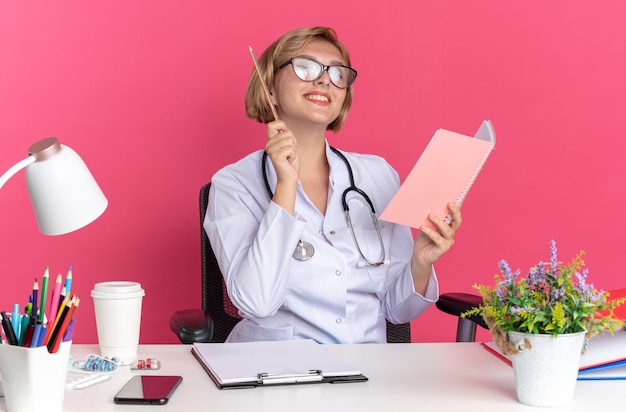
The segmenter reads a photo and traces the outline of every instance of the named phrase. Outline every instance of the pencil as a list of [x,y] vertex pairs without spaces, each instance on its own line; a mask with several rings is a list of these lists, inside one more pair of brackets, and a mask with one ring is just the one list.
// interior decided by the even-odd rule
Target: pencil
[[37,308],[38,302],[38,296],[39,288],[37,278],[35,278],[33,286],[32,297],[32,304],[31,315],[37,318],[38,314],[38,306]]
[[[68,303],[70,299],[69,296],[66,296],[61,304],[58,309],[56,317],[54,321],[51,326],[48,326],[49,332],[47,332],[47,336],[44,342],[45,345],[49,344],[52,338],[52,335],[56,329],[57,330],[60,322],[62,322],[61,317],[67,307]],[[49,322],[53,322],[50,319]]]
[[68,313],[70,308],[74,301],[73,296],[69,301],[63,308],[60,312],[55,323],[53,327],[53,331],[51,333],[46,345],[50,353],[52,353],[52,349],[55,341],[60,331],[62,325]]
[[46,331],[46,335],[43,342],[47,342],[52,328],[51,328],[56,319],[56,315],[58,310],[61,290],[62,278],[61,274],[58,274],[55,282],[55,286],[53,290],[50,304],[48,314],[47,326]]
[[73,278],[72,273],[72,268],[70,265],[67,276],[66,275],[65,288],[66,294],[68,295],[70,294],[71,286]]
[[64,315],[62,314],[63,320],[59,328],[54,331],[50,341],[47,346],[50,353],[56,353],[62,340],[66,330],[72,318],[74,313],[78,306],[80,301],[79,297],[74,296],[71,301],[69,307]]
[[59,300],[59,305],[57,309],[57,314],[60,309],[66,297],[67,296],[68,296],[65,285],[64,287],[63,285],[60,295]]
[[255,69],[261,84],[269,106],[271,110],[273,116],[275,120],[278,120],[278,116],[270,97],[269,90],[265,82],[263,77],[254,52],[251,46],[248,46],[250,54],[254,64]]
[[40,297],[39,314],[37,315],[37,319],[39,322],[43,322],[45,314],[47,289],[49,277],[49,269],[47,266],[43,276]]
[[59,301],[61,293],[62,285],[62,277],[59,273],[55,281],[55,286],[52,293],[51,298],[48,314],[48,322],[54,321],[59,305]]

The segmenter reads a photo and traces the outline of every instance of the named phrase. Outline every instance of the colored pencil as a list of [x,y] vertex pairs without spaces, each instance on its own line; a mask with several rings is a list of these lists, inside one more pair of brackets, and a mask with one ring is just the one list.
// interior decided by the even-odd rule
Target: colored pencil
[[56,319],[56,315],[58,310],[61,290],[62,278],[61,274],[58,274],[55,282],[55,286],[52,293],[51,300],[48,313],[47,327],[46,332],[46,337],[44,338],[44,342],[48,341],[49,334],[51,333],[52,326]]
[[71,290],[71,286],[73,278],[72,273],[72,267],[70,266],[68,273],[66,277],[65,286],[66,294],[69,295]]
[[59,310],[60,310],[63,303],[65,299],[68,296],[65,285],[64,287],[63,285],[60,295],[59,300],[59,304],[57,310],[57,315]]
[[74,312],[78,306],[80,301],[79,297],[74,296],[70,301],[70,304],[64,308],[63,313],[59,322],[59,327],[54,330],[47,345],[48,351],[51,353],[56,353],[62,340],[64,333],[67,328],[72,317]]
[[37,318],[38,314],[38,298],[39,288],[37,278],[35,278],[33,286],[32,295],[32,304],[31,315]]
[[39,315],[37,315],[37,319],[39,322],[43,322],[45,316],[47,289],[49,277],[49,269],[50,268],[46,267],[43,277],[42,281],[42,285],[40,295]]
[[50,353],[60,329],[69,310],[73,302],[73,298],[66,298],[67,303],[60,309],[55,322],[53,326],[53,329],[46,344]]
[[48,312],[48,323],[51,324],[53,323],[57,316],[57,312],[59,309],[59,300],[61,297],[61,274],[59,273],[55,282],[54,283],[54,288],[52,291],[52,299],[50,302],[50,309]]
[[61,317],[68,304],[69,304],[70,298],[69,296],[66,296],[63,301],[60,305],[55,318],[54,322],[52,322],[51,326],[48,327],[49,331],[45,341],[44,344],[46,345],[51,342],[50,341],[52,337],[51,335],[58,327],[60,323],[61,321],[62,323]]

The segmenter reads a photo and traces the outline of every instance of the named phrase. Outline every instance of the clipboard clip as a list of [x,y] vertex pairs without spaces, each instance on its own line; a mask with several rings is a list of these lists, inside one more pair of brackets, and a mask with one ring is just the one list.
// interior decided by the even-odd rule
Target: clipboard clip
[[310,370],[307,372],[300,372],[292,370],[285,370],[275,373],[259,373],[257,377],[259,384],[267,385],[284,384],[291,384],[304,383],[319,382],[323,381],[323,375],[321,370]]

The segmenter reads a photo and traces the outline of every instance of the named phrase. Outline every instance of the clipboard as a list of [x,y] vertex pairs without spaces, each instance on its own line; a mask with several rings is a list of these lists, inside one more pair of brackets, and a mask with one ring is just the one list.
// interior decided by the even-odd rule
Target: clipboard
[[194,343],[191,351],[219,389],[232,389],[253,388],[265,386],[322,383],[342,383],[365,382],[369,379],[356,369],[329,353],[323,346],[310,339],[299,340],[251,342],[225,343]]

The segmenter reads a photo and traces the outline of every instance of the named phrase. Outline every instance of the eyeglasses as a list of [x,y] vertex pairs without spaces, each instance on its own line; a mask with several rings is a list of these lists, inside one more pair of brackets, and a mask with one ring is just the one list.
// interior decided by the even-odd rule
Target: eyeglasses
[[341,65],[333,65],[327,66],[312,59],[305,57],[295,57],[279,66],[274,72],[275,73],[281,70],[288,65],[291,64],[294,72],[297,77],[303,81],[312,82],[321,77],[324,71],[328,72],[329,78],[332,84],[338,88],[343,89],[350,87],[354,82],[357,75],[357,71],[349,67]]

